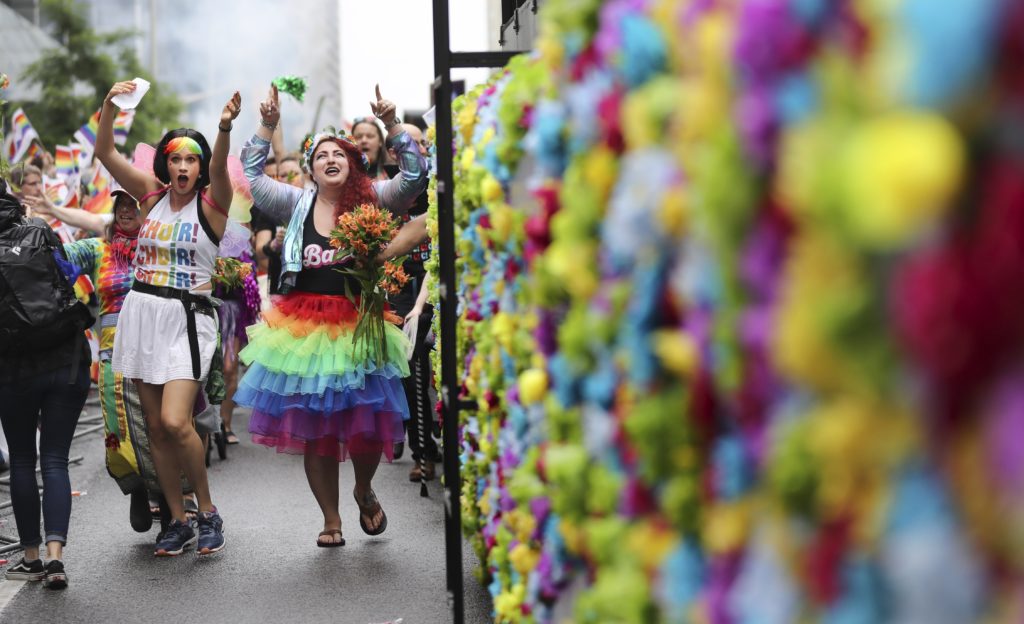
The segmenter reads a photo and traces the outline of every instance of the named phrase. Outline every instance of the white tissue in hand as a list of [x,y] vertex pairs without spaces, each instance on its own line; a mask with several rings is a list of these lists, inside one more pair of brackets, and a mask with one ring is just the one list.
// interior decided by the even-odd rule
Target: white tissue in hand
[[146,80],[137,76],[133,81],[136,85],[136,90],[130,93],[118,94],[110,100],[122,110],[130,110],[135,108],[150,88],[150,83]]

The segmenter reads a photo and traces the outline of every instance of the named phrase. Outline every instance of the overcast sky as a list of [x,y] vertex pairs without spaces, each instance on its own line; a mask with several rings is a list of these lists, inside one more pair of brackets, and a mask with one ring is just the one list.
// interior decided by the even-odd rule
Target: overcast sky
[[[430,84],[433,80],[433,42],[432,3],[428,0],[341,0],[340,20],[342,89],[342,115],[348,119],[370,114],[368,102],[374,93],[374,83],[380,82],[383,95],[396,103],[399,109],[428,109],[430,101]],[[476,51],[489,49],[492,38],[497,39],[497,25],[488,25],[487,4],[486,0],[450,0],[451,46],[453,50]],[[460,70],[453,76],[467,78],[467,85],[487,80],[488,70]]]

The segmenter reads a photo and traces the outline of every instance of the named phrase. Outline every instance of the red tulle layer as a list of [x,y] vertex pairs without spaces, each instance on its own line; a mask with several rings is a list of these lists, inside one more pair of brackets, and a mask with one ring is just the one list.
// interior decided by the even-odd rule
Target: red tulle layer
[[[296,337],[306,336],[316,329],[326,329],[334,340],[339,335],[351,332],[357,324],[359,315],[357,305],[344,296],[328,295],[300,292],[294,292],[274,299],[274,307],[262,315],[268,327],[286,329]],[[384,314],[385,321],[400,325],[402,319],[386,308]]]

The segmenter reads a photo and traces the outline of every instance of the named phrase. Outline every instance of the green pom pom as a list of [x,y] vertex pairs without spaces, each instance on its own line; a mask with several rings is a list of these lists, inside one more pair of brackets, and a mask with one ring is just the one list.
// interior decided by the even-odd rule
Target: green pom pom
[[295,76],[281,76],[273,80],[273,84],[277,87],[279,91],[293,96],[297,101],[302,102],[307,88],[306,82],[303,78]]

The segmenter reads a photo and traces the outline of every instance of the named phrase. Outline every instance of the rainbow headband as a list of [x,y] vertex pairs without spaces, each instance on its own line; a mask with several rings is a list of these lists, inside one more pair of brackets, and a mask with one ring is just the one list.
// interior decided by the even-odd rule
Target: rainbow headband
[[366,155],[361,151],[353,140],[342,131],[338,131],[332,127],[326,127],[318,133],[307,138],[303,145],[303,154],[307,171],[312,172],[312,160],[313,152],[317,146],[325,140],[340,141],[344,142],[354,147],[356,152],[360,154],[361,159],[364,171],[369,170],[369,164]]
[[198,155],[203,159],[203,151],[197,142],[193,139],[189,137],[177,137],[170,140],[164,150],[164,154],[167,155],[177,152],[186,152]]

